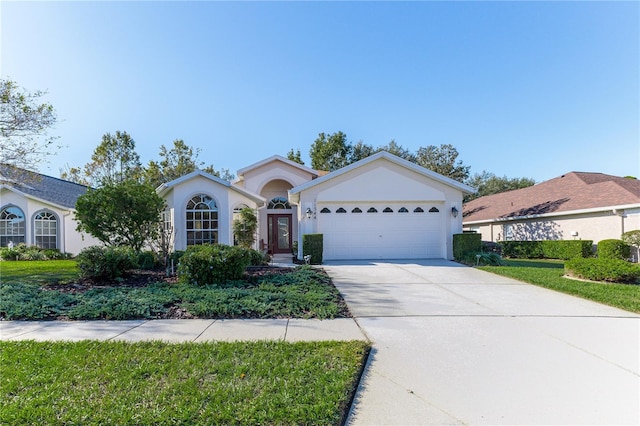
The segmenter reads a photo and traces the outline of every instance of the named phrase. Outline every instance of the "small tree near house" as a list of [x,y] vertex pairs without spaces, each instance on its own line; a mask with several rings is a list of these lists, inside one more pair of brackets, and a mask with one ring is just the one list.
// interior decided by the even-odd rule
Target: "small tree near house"
[[234,220],[233,225],[233,230],[237,244],[246,248],[252,248],[255,241],[255,236],[258,223],[256,212],[252,208],[245,207],[240,210],[239,214],[239,218]]

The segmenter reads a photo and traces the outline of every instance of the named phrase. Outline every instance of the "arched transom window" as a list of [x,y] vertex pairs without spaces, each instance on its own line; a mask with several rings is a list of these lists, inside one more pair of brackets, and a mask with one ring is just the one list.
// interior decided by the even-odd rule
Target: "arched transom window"
[[283,197],[274,197],[269,203],[267,208],[270,209],[291,209],[291,206],[287,199]]
[[190,199],[186,207],[186,219],[187,245],[198,245],[208,243],[218,243],[218,209],[214,199],[204,194],[199,194]]
[[49,249],[57,249],[57,239],[58,229],[57,217],[51,212],[45,211],[41,211],[34,216],[35,245],[42,248]]
[[16,245],[20,243],[25,243],[25,217],[23,212],[20,208],[13,206],[4,207],[0,212],[0,247],[6,247],[11,242]]

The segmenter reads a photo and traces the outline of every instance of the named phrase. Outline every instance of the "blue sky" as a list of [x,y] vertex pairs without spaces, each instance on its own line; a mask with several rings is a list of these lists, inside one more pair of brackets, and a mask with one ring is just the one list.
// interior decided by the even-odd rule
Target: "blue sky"
[[40,170],[56,177],[65,165],[84,166],[104,133],[123,129],[132,135],[144,163],[157,158],[159,147],[178,139],[202,150],[201,159],[217,168],[236,170],[275,154],[285,155],[290,148],[300,149],[308,163],[308,150],[318,133],[345,132],[349,140],[379,146],[393,140],[412,150],[428,145],[453,144],[459,152],[459,157],[475,174],[484,170],[503,176],[546,180],[574,170],[640,176],[640,3],[634,2],[20,2],[2,1],[0,8],[2,29],[0,74],[31,90],[48,90],[46,100],[53,104],[61,120],[53,132],[65,147]]

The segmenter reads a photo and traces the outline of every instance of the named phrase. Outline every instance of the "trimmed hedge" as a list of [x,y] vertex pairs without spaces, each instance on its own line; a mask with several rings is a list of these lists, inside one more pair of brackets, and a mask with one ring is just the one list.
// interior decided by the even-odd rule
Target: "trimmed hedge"
[[640,278],[640,266],[623,260],[617,259],[587,258],[576,258],[565,261],[565,269],[566,273],[572,276],[588,280],[621,283],[631,283]]
[[124,277],[128,270],[136,268],[136,254],[130,247],[113,247],[91,246],[82,250],[77,257],[77,263],[80,273],[83,278],[87,278],[105,280],[114,280]]
[[471,254],[475,254],[480,252],[482,248],[481,235],[480,233],[465,233],[461,234],[453,234],[453,256],[456,261],[461,261],[466,259]]
[[626,260],[630,257],[631,251],[631,247],[621,240],[615,239],[609,239],[605,240],[601,240],[598,244],[597,248],[597,252],[598,258],[603,259],[615,259]]
[[587,258],[593,255],[592,250],[593,240],[546,240],[542,241],[504,241],[500,243],[503,257],[518,258],[536,258],[561,259],[565,260],[575,258]]
[[310,263],[315,265],[322,264],[323,258],[323,234],[303,234],[303,256],[311,255]]
[[181,257],[178,268],[179,280],[184,283],[188,283],[198,285],[221,284],[231,280],[240,280],[246,268],[250,265],[252,257],[251,250],[238,246],[230,246],[219,244],[204,244],[202,245],[190,246]]

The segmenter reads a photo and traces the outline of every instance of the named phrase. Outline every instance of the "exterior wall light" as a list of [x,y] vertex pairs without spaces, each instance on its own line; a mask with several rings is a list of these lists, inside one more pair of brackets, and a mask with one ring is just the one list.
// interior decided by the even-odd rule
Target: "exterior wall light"
[[307,219],[311,219],[313,214],[312,210],[308,207],[307,208],[305,213],[307,218]]
[[454,205],[451,210],[451,213],[454,218],[456,218],[458,215],[458,211],[456,207]]

